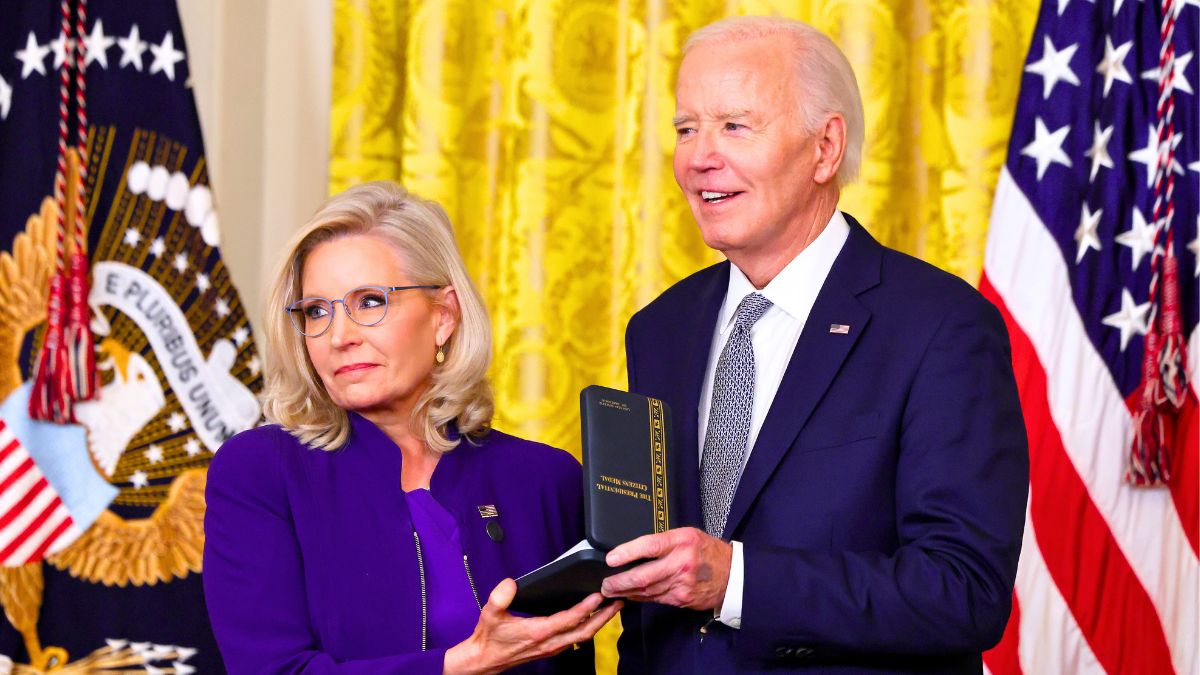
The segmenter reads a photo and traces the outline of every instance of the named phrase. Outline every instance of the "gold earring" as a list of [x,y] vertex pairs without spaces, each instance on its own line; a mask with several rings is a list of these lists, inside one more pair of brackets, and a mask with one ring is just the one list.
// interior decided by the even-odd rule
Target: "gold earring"
[[439,346],[435,356],[435,362],[438,364],[444,364],[446,357],[443,347]]

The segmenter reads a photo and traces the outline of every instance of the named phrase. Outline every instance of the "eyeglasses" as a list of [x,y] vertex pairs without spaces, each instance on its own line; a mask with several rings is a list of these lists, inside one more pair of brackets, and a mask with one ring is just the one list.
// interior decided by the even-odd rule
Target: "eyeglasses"
[[322,297],[303,298],[284,308],[296,330],[305,337],[318,337],[327,331],[332,324],[335,303],[341,302],[348,317],[357,324],[368,327],[377,325],[383,321],[386,316],[389,303],[389,295],[394,292],[417,289],[436,290],[444,287],[436,285],[412,285],[408,286],[365,286],[351,290],[341,299],[332,300]]

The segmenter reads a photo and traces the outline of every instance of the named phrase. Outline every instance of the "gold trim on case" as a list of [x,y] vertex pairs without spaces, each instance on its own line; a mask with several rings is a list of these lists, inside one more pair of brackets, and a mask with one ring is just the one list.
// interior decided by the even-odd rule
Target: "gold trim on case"
[[648,398],[652,477],[651,475],[653,510],[653,533],[665,532],[668,528],[668,518],[669,508],[666,481],[667,473],[665,447],[664,414],[662,401],[654,398]]

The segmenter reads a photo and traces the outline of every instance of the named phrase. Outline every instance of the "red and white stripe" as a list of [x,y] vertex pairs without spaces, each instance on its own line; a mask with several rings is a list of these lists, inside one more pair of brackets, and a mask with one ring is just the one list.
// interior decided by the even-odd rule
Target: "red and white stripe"
[[1058,245],[1005,168],[996,189],[981,289],[1004,313],[1013,347],[1013,361],[1030,443],[1031,479],[1027,528],[1017,586],[1017,631],[984,659],[994,675],[1013,673],[1173,673],[1191,675],[1200,671],[1200,619],[1197,608],[1200,595],[1200,558],[1197,554],[1197,449],[1195,376],[1187,403],[1188,441],[1177,453],[1177,472],[1170,489],[1132,487],[1122,481],[1126,453],[1133,435],[1132,413],[1088,337],[1072,298],[1067,266]]
[[37,561],[64,548],[83,533],[76,525],[64,503],[25,449],[1,420],[0,423],[0,566],[17,566]]

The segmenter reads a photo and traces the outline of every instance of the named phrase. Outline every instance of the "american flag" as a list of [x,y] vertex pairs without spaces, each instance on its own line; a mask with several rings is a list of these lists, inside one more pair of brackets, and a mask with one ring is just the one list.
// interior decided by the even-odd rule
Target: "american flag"
[[[1025,536],[1009,627],[1001,643],[984,657],[991,673],[1200,673],[1200,584],[1196,392],[1200,355],[1196,273],[1200,128],[1197,103],[1197,50],[1200,4],[1195,0],[1045,0],[1030,47],[1006,162],[996,192],[981,288],[1006,316],[1030,443],[1031,481]],[[1175,427],[1167,430],[1171,476],[1164,487],[1136,487],[1126,480],[1143,385],[1143,357],[1148,335],[1166,310],[1164,298],[1151,296],[1152,276],[1165,268],[1169,241],[1178,267],[1178,307],[1188,383]]]

